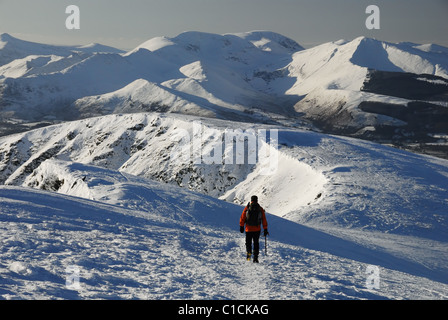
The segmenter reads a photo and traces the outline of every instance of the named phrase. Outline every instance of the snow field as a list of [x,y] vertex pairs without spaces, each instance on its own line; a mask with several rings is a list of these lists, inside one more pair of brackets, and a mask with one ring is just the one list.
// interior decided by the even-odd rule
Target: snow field
[[[101,203],[21,188],[1,187],[3,212],[2,233],[6,240],[2,250],[2,263],[0,271],[6,280],[1,289],[3,298],[38,299],[252,299],[370,299],[396,298],[445,299],[447,291],[438,283],[385,268],[381,269],[381,290],[370,290],[365,287],[367,264],[287,243],[269,238],[268,247],[268,257],[264,256],[263,240],[261,246],[260,265],[245,261],[243,236],[229,227],[230,221],[238,218],[239,214],[231,204],[215,203],[220,210],[202,224],[200,220],[182,221],[165,217],[163,212],[139,212]],[[80,290],[70,290],[66,288],[67,267],[74,265],[80,268]],[[174,203],[180,199],[190,201],[184,191],[176,190],[175,198],[166,199]],[[231,213],[232,218],[225,225],[219,224],[223,217],[213,218]],[[276,225],[280,228],[272,227],[272,233],[277,234],[284,225]],[[191,213],[204,217],[204,211],[200,209]]]

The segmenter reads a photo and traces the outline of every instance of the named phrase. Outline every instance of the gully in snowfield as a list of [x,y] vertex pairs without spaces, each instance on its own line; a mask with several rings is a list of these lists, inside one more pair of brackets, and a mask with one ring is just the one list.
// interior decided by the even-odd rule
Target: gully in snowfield
[[[240,221],[240,232],[243,233],[246,231],[246,245],[247,259],[249,262],[253,253],[253,262],[258,264],[259,246],[259,239],[261,231],[261,224],[263,224],[264,234],[265,238],[269,234],[267,228],[267,222],[265,214],[265,210],[258,204],[258,200],[257,196],[252,196],[251,201],[244,209],[241,216]],[[252,241],[253,243],[253,251],[252,250]],[[244,230],[244,225],[247,227]]]

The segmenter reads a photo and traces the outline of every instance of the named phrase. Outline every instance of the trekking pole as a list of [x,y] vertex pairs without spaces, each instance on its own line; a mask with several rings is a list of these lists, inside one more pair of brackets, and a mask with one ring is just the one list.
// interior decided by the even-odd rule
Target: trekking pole
[[267,235],[265,235],[265,256],[267,256]]

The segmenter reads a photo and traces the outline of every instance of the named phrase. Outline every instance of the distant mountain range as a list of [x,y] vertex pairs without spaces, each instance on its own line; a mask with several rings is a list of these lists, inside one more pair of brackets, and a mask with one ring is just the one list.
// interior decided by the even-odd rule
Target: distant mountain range
[[442,157],[448,158],[448,49],[434,44],[390,43],[362,37],[349,41],[340,40],[305,49],[293,40],[273,32],[259,31],[221,35],[198,32],[185,32],[173,38],[161,37],[154,38],[127,52],[96,44],[74,47],[45,45],[19,40],[7,34],[0,34],[0,134],[3,135],[57,122],[111,114],[155,111],[179,113],[230,120],[284,125],[292,127],[305,127],[329,133],[346,135],[368,139]]

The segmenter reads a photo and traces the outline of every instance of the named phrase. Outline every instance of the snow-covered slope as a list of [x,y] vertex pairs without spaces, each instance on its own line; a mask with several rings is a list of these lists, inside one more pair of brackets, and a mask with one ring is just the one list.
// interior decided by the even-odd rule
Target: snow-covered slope
[[[395,232],[437,238],[446,236],[446,215],[443,211],[446,205],[447,175],[447,165],[446,160],[420,156],[371,143],[350,139],[332,137],[312,132],[195,117],[152,113],[145,114],[113,115],[66,123],[11,136],[0,139],[0,181],[8,185],[43,187],[51,172],[57,175],[59,165],[46,161],[55,159],[93,165],[171,184],[240,204],[246,204],[248,194],[259,194],[269,212],[276,215],[289,217],[296,222],[320,223],[336,226],[379,229],[385,232]],[[260,137],[260,129],[277,130],[278,139],[277,146],[270,141],[272,157],[263,162],[259,157],[256,163],[249,161],[247,151],[242,163],[238,164],[235,151],[243,145],[239,139],[251,140]],[[256,151],[264,153],[262,144]],[[347,209],[351,219],[343,216]],[[224,150],[220,158],[218,150]],[[56,180],[67,180],[62,176]],[[67,171],[62,165],[61,172]],[[218,158],[211,156],[217,152]]]
[[172,93],[170,89],[164,87],[139,78],[125,87],[114,92],[98,96],[94,96],[82,98],[75,101],[74,105],[84,117],[92,117],[102,115],[122,113],[132,113],[148,111],[154,111],[175,112],[188,114],[201,115],[209,117],[214,117],[215,113],[195,103],[182,98],[178,95]]
[[[1,180],[16,187],[1,187],[2,215],[2,236],[8,249],[2,253],[2,274],[21,284],[15,287],[3,281],[2,293],[5,298],[26,297],[26,290],[31,291],[31,297],[94,298],[265,298],[269,299],[364,298],[447,298],[446,269],[448,165],[446,160],[422,156],[363,141],[271,126],[249,125],[241,130],[278,129],[277,169],[273,175],[258,175],[262,164],[196,164],[171,157],[181,134],[195,134],[201,121],[203,160],[215,143],[222,142],[221,134],[238,128],[241,123],[162,114],[133,114],[99,117],[44,128],[0,139]],[[247,278],[243,236],[238,232],[238,222],[242,207],[231,203],[246,204],[251,194],[257,194],[269,214],[269,257],[262,257],[261,272]],[[66,290],[63,280],[68,264],[82,268],[80,292]],[[369,265],[380,266],[381,290],[367,290],[366,271]],[[31,191],[28,187],[54,192],[59,194]]]
[[[254,125],[207,119],[177,115],[155,114],[131,114],[127,115],[114,115],[77,121],[6,137],[0,140],[0,151],[1,159],[0,170],[2,183],[18,185],[23,184],[31,172],[35,171],[49,158],[69,159],[78,163],[91,164],[178,185],[196,191],[217,197],[222,196],[228,192],[235,193],[234,188],[246,179],[258,179],[256,174],[254,178],[247,177],[251,172],[258,173],[271,167],[271,163],[263,164],[246,161],[242,164],[236,163],[236,148],[245,143],[235,142],[225,143],[225,140],[245,138],[242,134],[238,137],[238,132],[247,134],[246,138],[258,138],[258,129],[270,127],[258,127]],[[284,189],[297,189],[294,185],[295,179],[309,178],[309,183],[302,183],[302,204],[314,201],[326,180],[319,171],[312,170],[309,166],[280,153],[275,159],[282,164],[278,166],[290,169],[283,172],[276,172],[273,185],[283,180]],[[198,145],[197,150],[185,161],[180,157],[174,156],[187,134],[192,147]],[[204,163],[214,149],[222,148],[226,147],[226,153],[232,152],[232,159],[224,163],[224,159],[219,159],[211,164]],[[279,190],[264,190],[264,194],[274,196]],[[198,151],[202,156],[201,162],[196,161],[194,157]],[[233,195],[240,203],[244,202],[240,195]],[[286,181],[290,175],[295,176],[294,180]],[[261,189],[262,180],[257,183]],[[296,196],[290,193],[291,200]]]
[[[231,299],[239,300],[254,299],[445,299],[448,293],[447,285],[429,278],[437,278],[428,268],[378,248],[367,247],[269,215],[271,235],[268,244],[268,256],[262,255],[259,266],[246,262],[243,254],[244,240],[235,227],[239,218],[241,207],[167,186],[120,177],[128,182],[116,186],[115,191],[138,200],[138,205],[145,203],[145,210],[113,203],[119,198],[112,192],[109,203],[92,201],[25,188],[11,187],[0,187],[2,250],[0,268],[0,294],[3,299]],[[366,273],[370,264],[380,265],[380,290],[366,288]],[[107,170],[78,166],[77,170],[85,170],[100,179]],[[426,252],[426,260],[444,249],[431,243],[431,250]],[[382,237],[382,244],[393,244],[394,238]],[[113,191],[113,186],[104,185],[103,191]]]
[[[264,126],[268,130],[278,129],[278,166],[273,175],[259,175],[261,164],[196,164],[170,157],[181,134],[190,133],[193,138],[199,120],[203,137],[200,141],[204,158],[216,142],[223,142],[220,133],[238,128],[241,123],[161,114],[132,114],[107,116],[58,125],[0,139],[1,179],[10,185],[26,186],[90,200],[92,206],[114,205],[144,216],[148,212],[175,219],[169,230],[183,230],[177,246],[168,248],[171,261],[146,262],[141,266],[131,262],[132,268],[152,268],[159,263],[172,266],[178,262],[177,257],[193,257],[196,271],[189,273],[187,288],[202,297],[242,298],[236,286],[212,290],[216,295],[197,285],[202,271],[219,265],[213,284],[236,280],[224,275],[227,269],[244,268],[242,250],[243,241],[238,231],[238,217],[242,209],[228,203],[246,204],[250,195],[257,194],[269,214],[272,257],[266,258],[264,269],[271,277],[262,288],[266,298],[428,298],[446,298],[447,217],[448,165],[446,160],[416,155],[375,144],[348,138],[334,137],[306,131]],[[366,292],[358,282],[364,280],[366,264],[380,265],[384,291]],[[29,274],[31,281],[42,276],[32,254],[23,264],[13,264],[13,257],[5,267],[9,276]],[[211,238],[182,233],[196,225],[195,230],[209,235],[216,229],[213,218],[205,218],[209,213],[197,203],[205,203],[220,208],[219,221],[226,226]],[[171,285],[145,284],[143,291],[150,297],[192,297],[182,288],[170,296],[165,290],[180,283],[173,281]],[[111,249],[102,258],[124,266],[120,253]],[[175,271],[169,273],[151,271],[151,280],[177,276]],[[274,285],[282,276],[282,272],[296,275],[288,280],[286,288]],[[17,219],[7,226],[9,237],[25,222]],[[99,269],[92,261],[76,262],[94,273]],[[155,252],[139,246],[139,254],[160,255],[161,246]],[[45,203],[31,198],[26,206],[46,207]],[[101,229],[108,233],[99,239],[113,238],[110,224]],[[198,214],[202,217],[185,228],[185,221]],[[2,196],[6,209],[18,203]],[[174,192],[177,198],[166,199],[163,190]],[[207,242],[214,250],[196,251]],[[126,244],[131,234],[119,234],[119,238]],[[180,200],[192,198],[189,204],[176,205]],[[212,224],[198,225],[196,221],[203,218]],[[211,196],[227,200],[227,204],[212,200]],[[193,194],[179,190],[179,186],[199,193]],[[252,124],[243,129],[261,129],[259,125]],[[85,294],[95,296],[98,292],[89,288]],[[40,226],[37,236],[42,237],[45,226]],[[166,183],[145,182],[146,177]],[[35,192],[19,190],[33,198]],[[160,205],[159,197],[165,198],[167,205]],[[35,209],[27,209],[27,217],[31,217]],[[317,278],[323,280],[313,284],[307,281]],[[179,217],[178,207],[188,218]],[[434,291],[422,292],[430,284]],[[86,250],[80,249],[79,257],[86,255]],[[105,244],[98,240],[95,245],[101,248]],[[17,248],[24,257],[30,253]],[[126,288],[136,294],[140,285],[132,289]],[[401,278],[399,286],[391,279]],[[165,234],[160,239],[173,239]],[[119,297],[127,297],[119,289]],[[141,276],[133,276],[141,283]],[[223,212],[232,212],[228,218]],[[86,236],[92,238],[91,229]]]
[[[339,41],[325,44],[294,54],[293,60],[289,66],[290,76],[297,79],[296,83],[286,92],[289,94],[302,95],[306,96],[295,108],[303,112],[302,105],[307,105],[312,108],[328,110],[327,112],[338,113],[341,106],[334,103],[334,95],[341,97],[346,109],[351,113],[355,113],[353,109],[358,107],[362,101],[375,101],[406,104],[406,100],[399,101],[396,96],[384,96],[372,93],[362,92],[372,70],[383,72],[394,72],[431,75],[438,77],[445,84],[444,80],[448,79],[448,57],[444,51],[421,51],[419,46],[408,44],[394,44],[367,38],[361,37],[349,42]],[[317,96],[324,100],[316,104],[310,103]],[[328,106],[321,105],[325,102]],[[362,113],[361,109],[356,112]],[[350,122],[345,125],[350,126]]]

